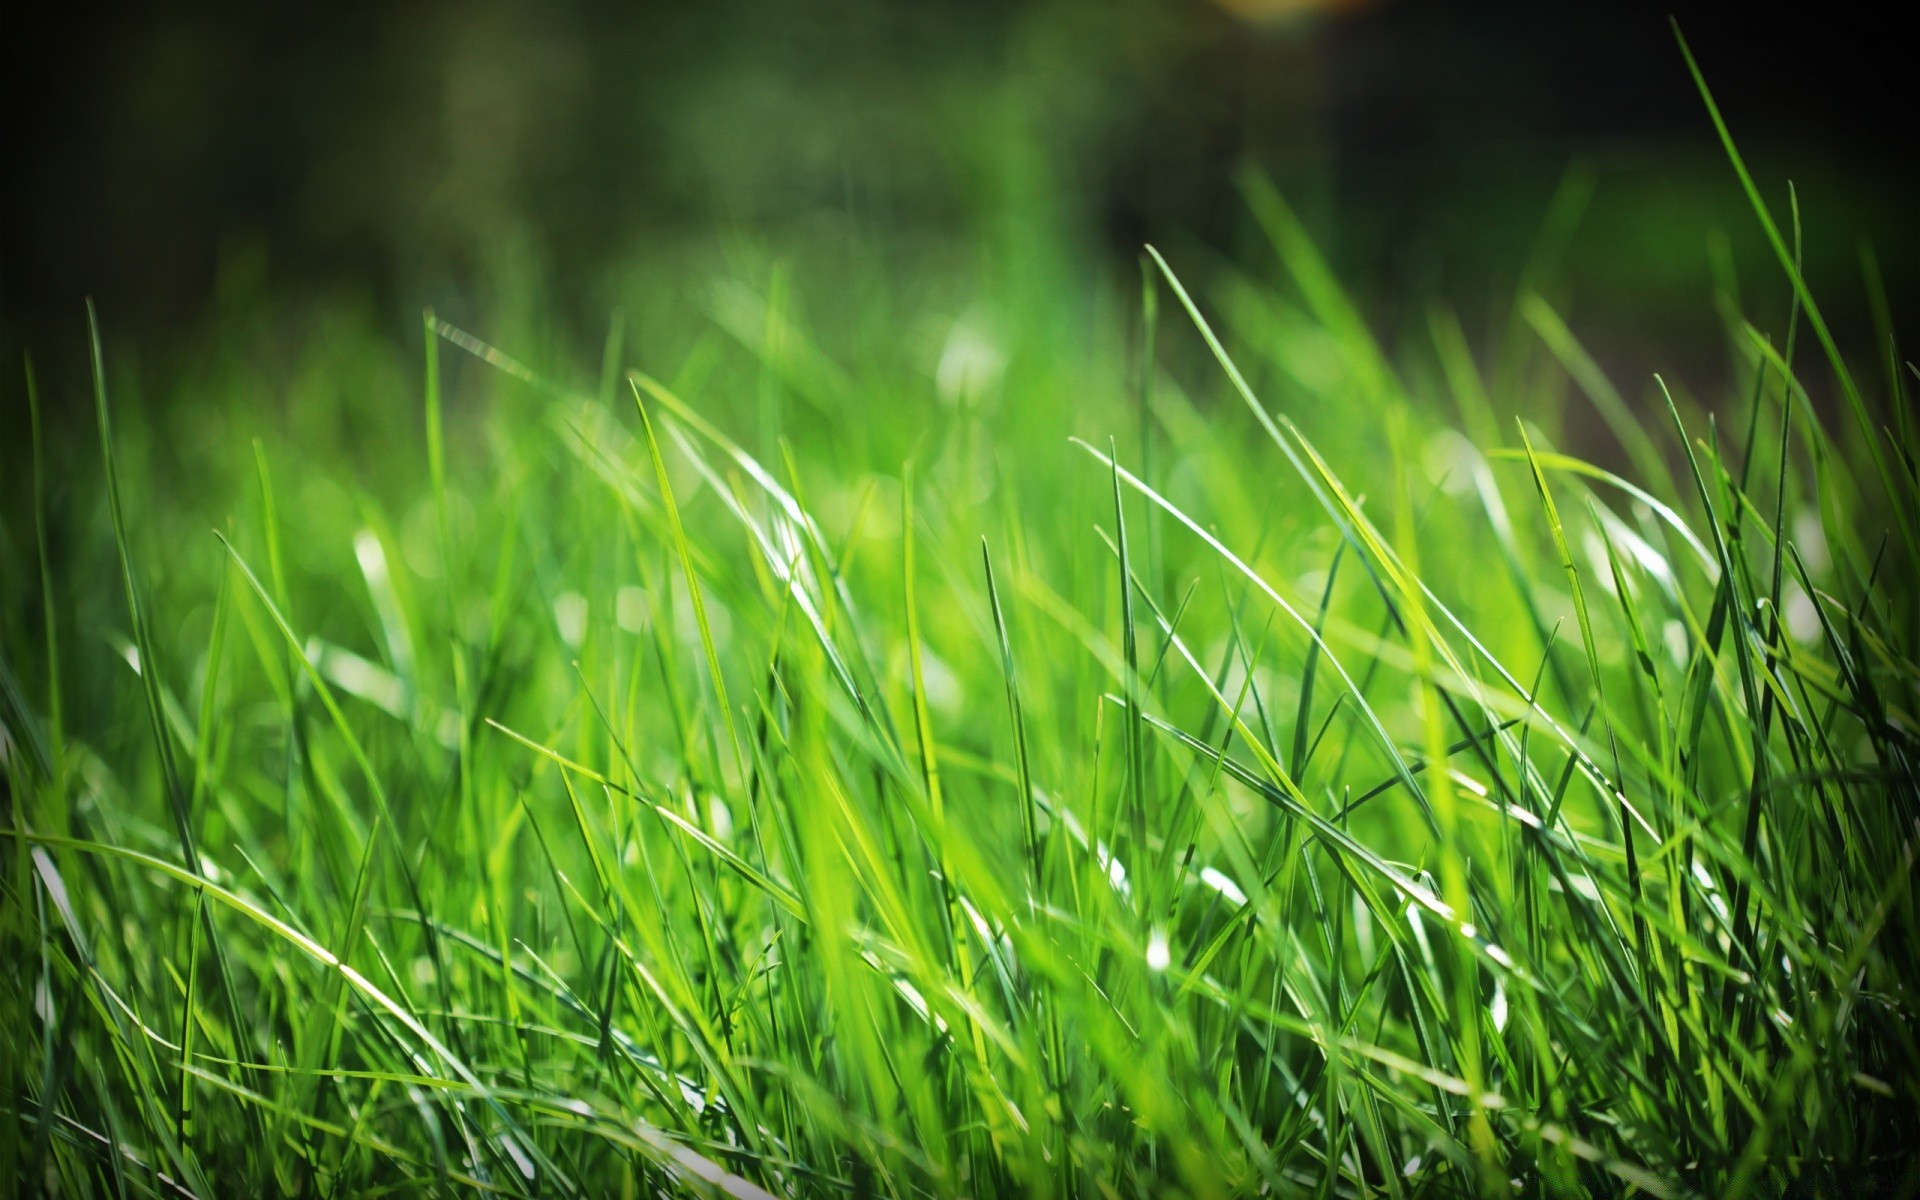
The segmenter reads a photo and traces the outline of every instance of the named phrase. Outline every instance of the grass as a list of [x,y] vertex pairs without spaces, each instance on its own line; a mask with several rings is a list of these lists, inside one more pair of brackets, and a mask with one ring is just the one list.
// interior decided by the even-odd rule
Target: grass
[[[1250,176],[1247,200],[1281,267],[1193,263],[1204,290],[1150,250],[1128,340],[1113,310],[1018,303],[950,327],[933,373],[908,343],[813,336],[786,281],[716,304],[733,343],[702,339],[673,374],[626,372],[618,324],[593,384],[427,317],[424,364],[340,378],[337,354],[300,370],[291,419],[263,415],[243,378],[164,419],[118,430],[96,330],[97,470],[48,437],[30,366],[32,526],[9,525],[0,699],[5,772],[0,1177],[56,1195],[320,1194],[1288,1195],[1914,1193],[1920,1049],[1914,1038],[1918,508],[1905,369],[1890,346],[1883,381],[1852,372],[1796,267],[1800,219],[1770,213],[1726,140],[1783,270],[1792,318],[1759,330],[1723,288],[1732,369],[1698,394],[1610,381],[1535,271],[1481,355],[1445,308],[1412,345],[1383,348],[1277,193]],[[1575,454],[1591,405],[1620,449]],[[1572,226],[1557,207],[1541,261]]]

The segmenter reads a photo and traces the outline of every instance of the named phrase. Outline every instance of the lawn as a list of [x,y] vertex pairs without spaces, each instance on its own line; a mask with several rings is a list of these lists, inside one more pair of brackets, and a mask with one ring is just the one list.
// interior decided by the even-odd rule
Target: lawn
[[[143,374],[94,329],[92,440],[53,436],[56,381],[22,373],[33,506],[0,530],[0,752],[7,798],[0,847],[0,1177],[57,1196],[442,1194],[1000,1196],[1913,1194],[1920,1109],[1920,906],[1910,887],[1920,814],[1920,515],[1908,368],[1882,332],[1831,330],[1795,267],[1802,223],[1784,188],[1756,185],[1726,144],[1778,269],[1744,286],[1785,320],[1760,328],[1721,279],[1727,368],[1715,379],[1611,379],[1545,275],[1529,273],[1484,330],[1437,303],[1414,335],[1378,340],[1278,191],[1250,172],[1241,191],[1268,249],[1248,263],[1148,250],[1126,294],[1071,277],[1009,283],[957,318],[883,286],[795,275],[716,292],[707,331],[672,362],[632,361],[617,320],[600,355],[559,348],[535,328],[462,329],[430,315],[409,347],[348,327],[294,364],[281,405],[257,396],[243,356],[190,377],[193,405],[122,405]],[[1543,228],[1540,263],[1576,234],[1567,204]]]

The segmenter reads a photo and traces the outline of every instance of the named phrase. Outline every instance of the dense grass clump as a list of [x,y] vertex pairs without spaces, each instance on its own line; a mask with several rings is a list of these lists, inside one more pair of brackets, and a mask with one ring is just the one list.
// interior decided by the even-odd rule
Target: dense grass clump
[[[1797,230],[1755,203],[1785,269],[1791,318],[1762,331],[1723,293],[1734,366],[1721,384],[1623,399],[1532,275],[1484,356],[1445,309],[1404,353],[1377,344],[1278,195],[1251,179],[1247,196],[1285,271],[1274,286],[1221,266],[1194,295],[1152,254],[1131,356],[1100,307],[1057,313],[1018,299],[949,326],[931,372],[911,344],[812,338],[785,294],[726,293],[716,307],[738,346],[703,341],[675,374],[627,373],[614,340],[597,389],[429,317],[420,394],[396,371],[304,378],[294,423],[249,416],[244,380],[190,410],[223,416],[117,431],[95,340],[100,462],[91,470],[35,431],[33,527],[8,528],[4,637],[0,1174],[27,1192],[137,1196],[485,1191],[517,1195],[1723,1194],[1916,1185],[1920,1050],[1915,1041],[1916,623],[1920,520],[1901,363],[1854,374],[1794,267]],[[1583,454],[1562,436],[1596,410],[1618,446]]]

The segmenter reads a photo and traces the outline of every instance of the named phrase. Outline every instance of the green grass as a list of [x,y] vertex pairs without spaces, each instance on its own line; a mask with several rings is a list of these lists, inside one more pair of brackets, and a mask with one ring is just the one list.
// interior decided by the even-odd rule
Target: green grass
[[[1149,254],[1137,301],[1010,287],[927,349],[906,333],[926,312],[864,296],[851,333],[810,333],[804,279],[720,294],[717,325],[682,361],[628,373],[618,330],[582,384],[559,349],[518,358],[429,316],[417,365],[365,336],[288,366],[284,416],[239,368],[143,421],[113,405],[96,335],[97,444],[48,439],[30,373],[32,512],[6,528],[0,741],[5,769],[0,1176],[55,1195],[492,1193],[926,1196],[1737,1194],[1919,1188],[1920,1045],[1915,1044],[1918,508],[1904,364],[1853,374],[1795,265],[1800,221],[1771,214],[1739,168],[1782,266],[1791,321],[1756,330],[1725,289],[1730,371],[1689,391],[1606,378],[1542,268],[1479,351],[1445,308],[1405,346],[1380,345],[1279,195],[1255,177],[1245,192],[1276,257],[1237,266]],[[1572,224],[1558,211],[1542,239],[1544,263]]]

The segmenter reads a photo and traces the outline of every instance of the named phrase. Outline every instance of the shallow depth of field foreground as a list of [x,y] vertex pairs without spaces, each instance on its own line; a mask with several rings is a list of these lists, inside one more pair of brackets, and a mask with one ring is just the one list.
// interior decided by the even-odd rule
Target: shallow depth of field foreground
[[[1920,519],[1909,367],[1877,331],[1833,329],[1795,268],[1803,218],[1774,180],[1748,186],[1772,273],[1721,283],[1726,352],[1685,377],[1612,379],[1565,305],[1525,282],[1487,338],[1441,303],[1384,349],[1277,188],[1248,171],[1238,199],[1264,236],[1258,262],[1146,251],[1136,287],[1012,272],[966,316],[931,325],[905,292],[794,273],[716,293],[709,332],[673,361],[637,361],[616,331],[602,352],[556,351],[533,320],[469,330],[430,315],[412,344],[349,331],[301,366],[291,418],[250,410],[244,357],[199,375],[194,409],[126,404],[142,373],[100,320],[89,379],[30,365],[16,389],[32,408],[31,507],[4,528],[0,670],[0,1176],[44,1195],[1011,1196],[1913,1194],[1920,1109],[1920,902],[1911,885],[1920,829]],[[93,405],[85,422],[53,420],[54,395]]]

